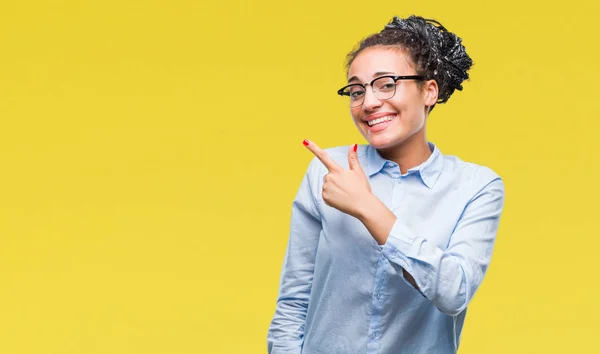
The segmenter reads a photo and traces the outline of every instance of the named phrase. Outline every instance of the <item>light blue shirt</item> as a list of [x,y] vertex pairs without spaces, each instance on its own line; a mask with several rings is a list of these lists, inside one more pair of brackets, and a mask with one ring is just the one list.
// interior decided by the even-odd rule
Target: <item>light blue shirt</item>
[[[429,143],[432,154],[424,163],[402,174],[397,164],[381,157],[376,149],[368,145],[359,147],[358,158],[368,178],[373,192],[397,217],[386,243],[379,246],[360,220],[326,205],[321,197],[323,178],[327,171],[323,164],[316,158],[311,161],[293,203],[290,235],[283,265],[276,309],[267,335],[268,353],[339,354],[457,353],[468,304],[481,283],[489,265],[504,201],[504,184],[500,177],[487,167],[465,162],[454,156],[444,156],[433,143]],[[330,156],[342,167],[347,168],[348,146],[326,149]],[[415,289],[403,276],[403,270],[412,275],[420,290]]]

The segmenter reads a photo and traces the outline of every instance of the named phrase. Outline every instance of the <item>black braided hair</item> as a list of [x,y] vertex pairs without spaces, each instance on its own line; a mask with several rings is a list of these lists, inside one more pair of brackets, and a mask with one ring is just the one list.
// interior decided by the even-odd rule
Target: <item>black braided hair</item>
[[436,20],[428,19],[418,16],[412,15],[405,19],[394,16],[381,32],[372,35],[362,40],[356,48],[348,54],[346,68],[348,69],[353,61],[359,53],[368,48],[377,46],[392,47],[399,47],[409,55],[412,60],[418,75],[423,75],[428,80],[433,79],[437,82],[439,89],[437,103],[446,103],[455,90],[462,90],[462,82],[469,78],[468,71],[473,64],[462,43],[462,39],[450,32]]

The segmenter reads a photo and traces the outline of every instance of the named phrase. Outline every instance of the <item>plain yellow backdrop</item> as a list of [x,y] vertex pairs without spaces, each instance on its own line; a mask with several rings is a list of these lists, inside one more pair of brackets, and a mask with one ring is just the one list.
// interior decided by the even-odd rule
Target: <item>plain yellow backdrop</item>
[[306,137],[325,147],[363,142],[335,91],[344,84],[343,57],[364,36],[380,30],[392,16],[416,14],[436,19],[460,36],[475,62],[470,81],[445,104],[435,109],[428,124],[428,137],[444,152],[493,168],[506,182],[506,203],[491,267],[469,310],[459,353],[597,353],[600,314],[598,184],[599,118],[596,107],[599,79],[597,25],[599,2],[485,1],[202,1],[183,0],[157,1],[4,1],[0,7],[0,354],[118,354],[265,353],[267,328],[275,307],[281,265],[287,240],[291,203],[311,156],[300,142]]

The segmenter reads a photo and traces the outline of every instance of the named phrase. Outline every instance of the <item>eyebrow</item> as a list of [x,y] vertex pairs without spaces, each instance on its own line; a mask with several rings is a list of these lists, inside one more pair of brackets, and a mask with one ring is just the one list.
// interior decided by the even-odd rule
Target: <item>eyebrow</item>
[[[385,75],[396,75],[395,73],[386,71],[382,71],[374,73],[373,78]],[[348,84],[349,83],[353,81],[359,81],[359,79],[357,76],[353,76],[348,80]]]

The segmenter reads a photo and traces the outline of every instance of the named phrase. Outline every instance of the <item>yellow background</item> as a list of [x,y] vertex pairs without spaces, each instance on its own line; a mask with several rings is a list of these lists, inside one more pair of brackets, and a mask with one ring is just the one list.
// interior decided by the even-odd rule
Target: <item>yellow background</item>
[[343,57],[361,37],[380,30],[393,15],[417,14],[434,18],[462,37],[475,63],[464,89],[432,113],[427,135],[445,153],[491,167],[505,178],[507,197],[490,271],[470,307],[459,353],[599,353],[600,314],[598,184],[598,54],[598,2],[456,1],[207,1],[7,1],[0,7],[0,354],[182,353],[265,353],[267,329],[274,309],[282,260],[287,240],[291,202],[311,156],[300,143],[306,137],[325,147],[363,142],[335,91],[344,84]]

